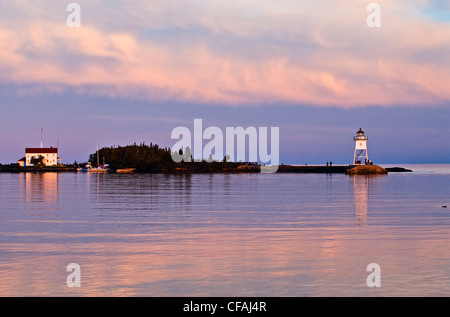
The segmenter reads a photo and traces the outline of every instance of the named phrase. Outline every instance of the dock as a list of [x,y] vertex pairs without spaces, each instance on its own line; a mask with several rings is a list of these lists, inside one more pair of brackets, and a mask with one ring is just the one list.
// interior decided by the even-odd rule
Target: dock
[[322,165],[287,165],[281,164],[283,165],[279,165],[277,173],[327,173],[325,174],[336,173],[345,174],[349,166],[350,165],[334,165],[330,166]]

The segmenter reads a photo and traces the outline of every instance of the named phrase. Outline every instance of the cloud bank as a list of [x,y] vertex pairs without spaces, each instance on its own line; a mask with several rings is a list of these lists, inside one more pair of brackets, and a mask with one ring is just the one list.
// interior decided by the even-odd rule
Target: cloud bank
[[[450,55],[450,22],[443,19],[442,13],[450,10],[435,1],[378,1],[381,7],[382,28],[369,28],[366,24],[368,1],[282,1],[230,0],[147,1],[78,1],[81,7],[81,28],[69,28],[66,24],[66,1],[3,1],[0,12],[0,84],[15,84],[17,94],[59,93],[70,88],[80,94],[159,101],[170,101],[209,104],[237,105],[292,104],[347,107],[370,105],[444,105],[450,101]],[[440,13],[436,16],[432,13],[438,9]]]

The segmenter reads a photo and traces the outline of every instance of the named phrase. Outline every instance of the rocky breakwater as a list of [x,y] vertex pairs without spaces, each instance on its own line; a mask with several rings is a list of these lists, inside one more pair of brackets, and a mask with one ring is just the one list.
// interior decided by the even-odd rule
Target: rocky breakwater
[[377,165],[351,165],[347,168],[346,173],[348,175],[373,175],[388,174],[388,170]]

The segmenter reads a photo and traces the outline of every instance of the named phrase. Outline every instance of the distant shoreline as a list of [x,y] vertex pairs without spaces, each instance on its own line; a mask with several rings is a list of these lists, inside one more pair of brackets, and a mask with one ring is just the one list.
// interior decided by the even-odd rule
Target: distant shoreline
[[[334,174],[355,174],[362,175],[385,174],[389,172],[413,172],[405,168],[399,167],[384,168],[369,161],[367,165],[334,164],[328,161],[326,165],[290,164],[270,165],[264,167],[257,162],[230,162],[228,154],[219,161],[210,160],[198,160],[193,157],[188,146],[183,152],[180,148],[176,156],[170,148],[162,148],[153,143],[147,144],[143,143],[134,145],[105,147],[89,155],[88,163],[61,164],[57,166],[46,166],[42,164],[38,166],[20,166],[19,162],[6,165],[0,165],[0,172],[19,173],[42,173],[49,172],[72,173],[84,172],[91,173],[100,173],[139,174],[200,174],[223,173],[311,173]],[[94,168],[98,165],[103,168]]]
[[[193,162],[191,163],[183,163],[174,169],[147,171],[133,171],[125,174],[197,174],[220,173],[259,173],[261,166],[250,165],[243,163],[218,163]],[[312,165],[285,165],[283,164],[278,167],[277,173],[309,173],[332,174],[345,174],[351,165],[328,166]],[[67,166],[47,167],[24,167],[9,165],[0,165],[0,173],[47,173],[51,172],[64,173],[80,173],[76,167]],[[401,167],[389,167],[385,169],[389,172],[412,172],[412,170]],[[116,170],[111,170],[107,173],[111,173],[124,174]],[[205,164],[211,164],[209,168],[205,168]]]

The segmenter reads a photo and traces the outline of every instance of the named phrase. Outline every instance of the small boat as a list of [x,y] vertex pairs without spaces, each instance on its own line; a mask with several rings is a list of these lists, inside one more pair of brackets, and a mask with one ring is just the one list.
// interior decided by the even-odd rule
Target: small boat
[[103,165],[99,166],[94,168],[95,167],[92,167],[87,169],[87,172],[92,173],[104,173],[108,172],[108,170],[107,166]]
[[127,168],[123,169],[117,169],[116,173],[120,173],[125,174],[135,173],[136,169],[137,168]]
[[[99,153],[98,142],[97,145],[97,167],[93,168],[90,164],[86,165],[87,172],[94,173],[104,173],[108,172],[109,168],[109,164],[105,164],[105,163],[102,165],[99,164]],[[104,158],[103,159],[104,161]]]

